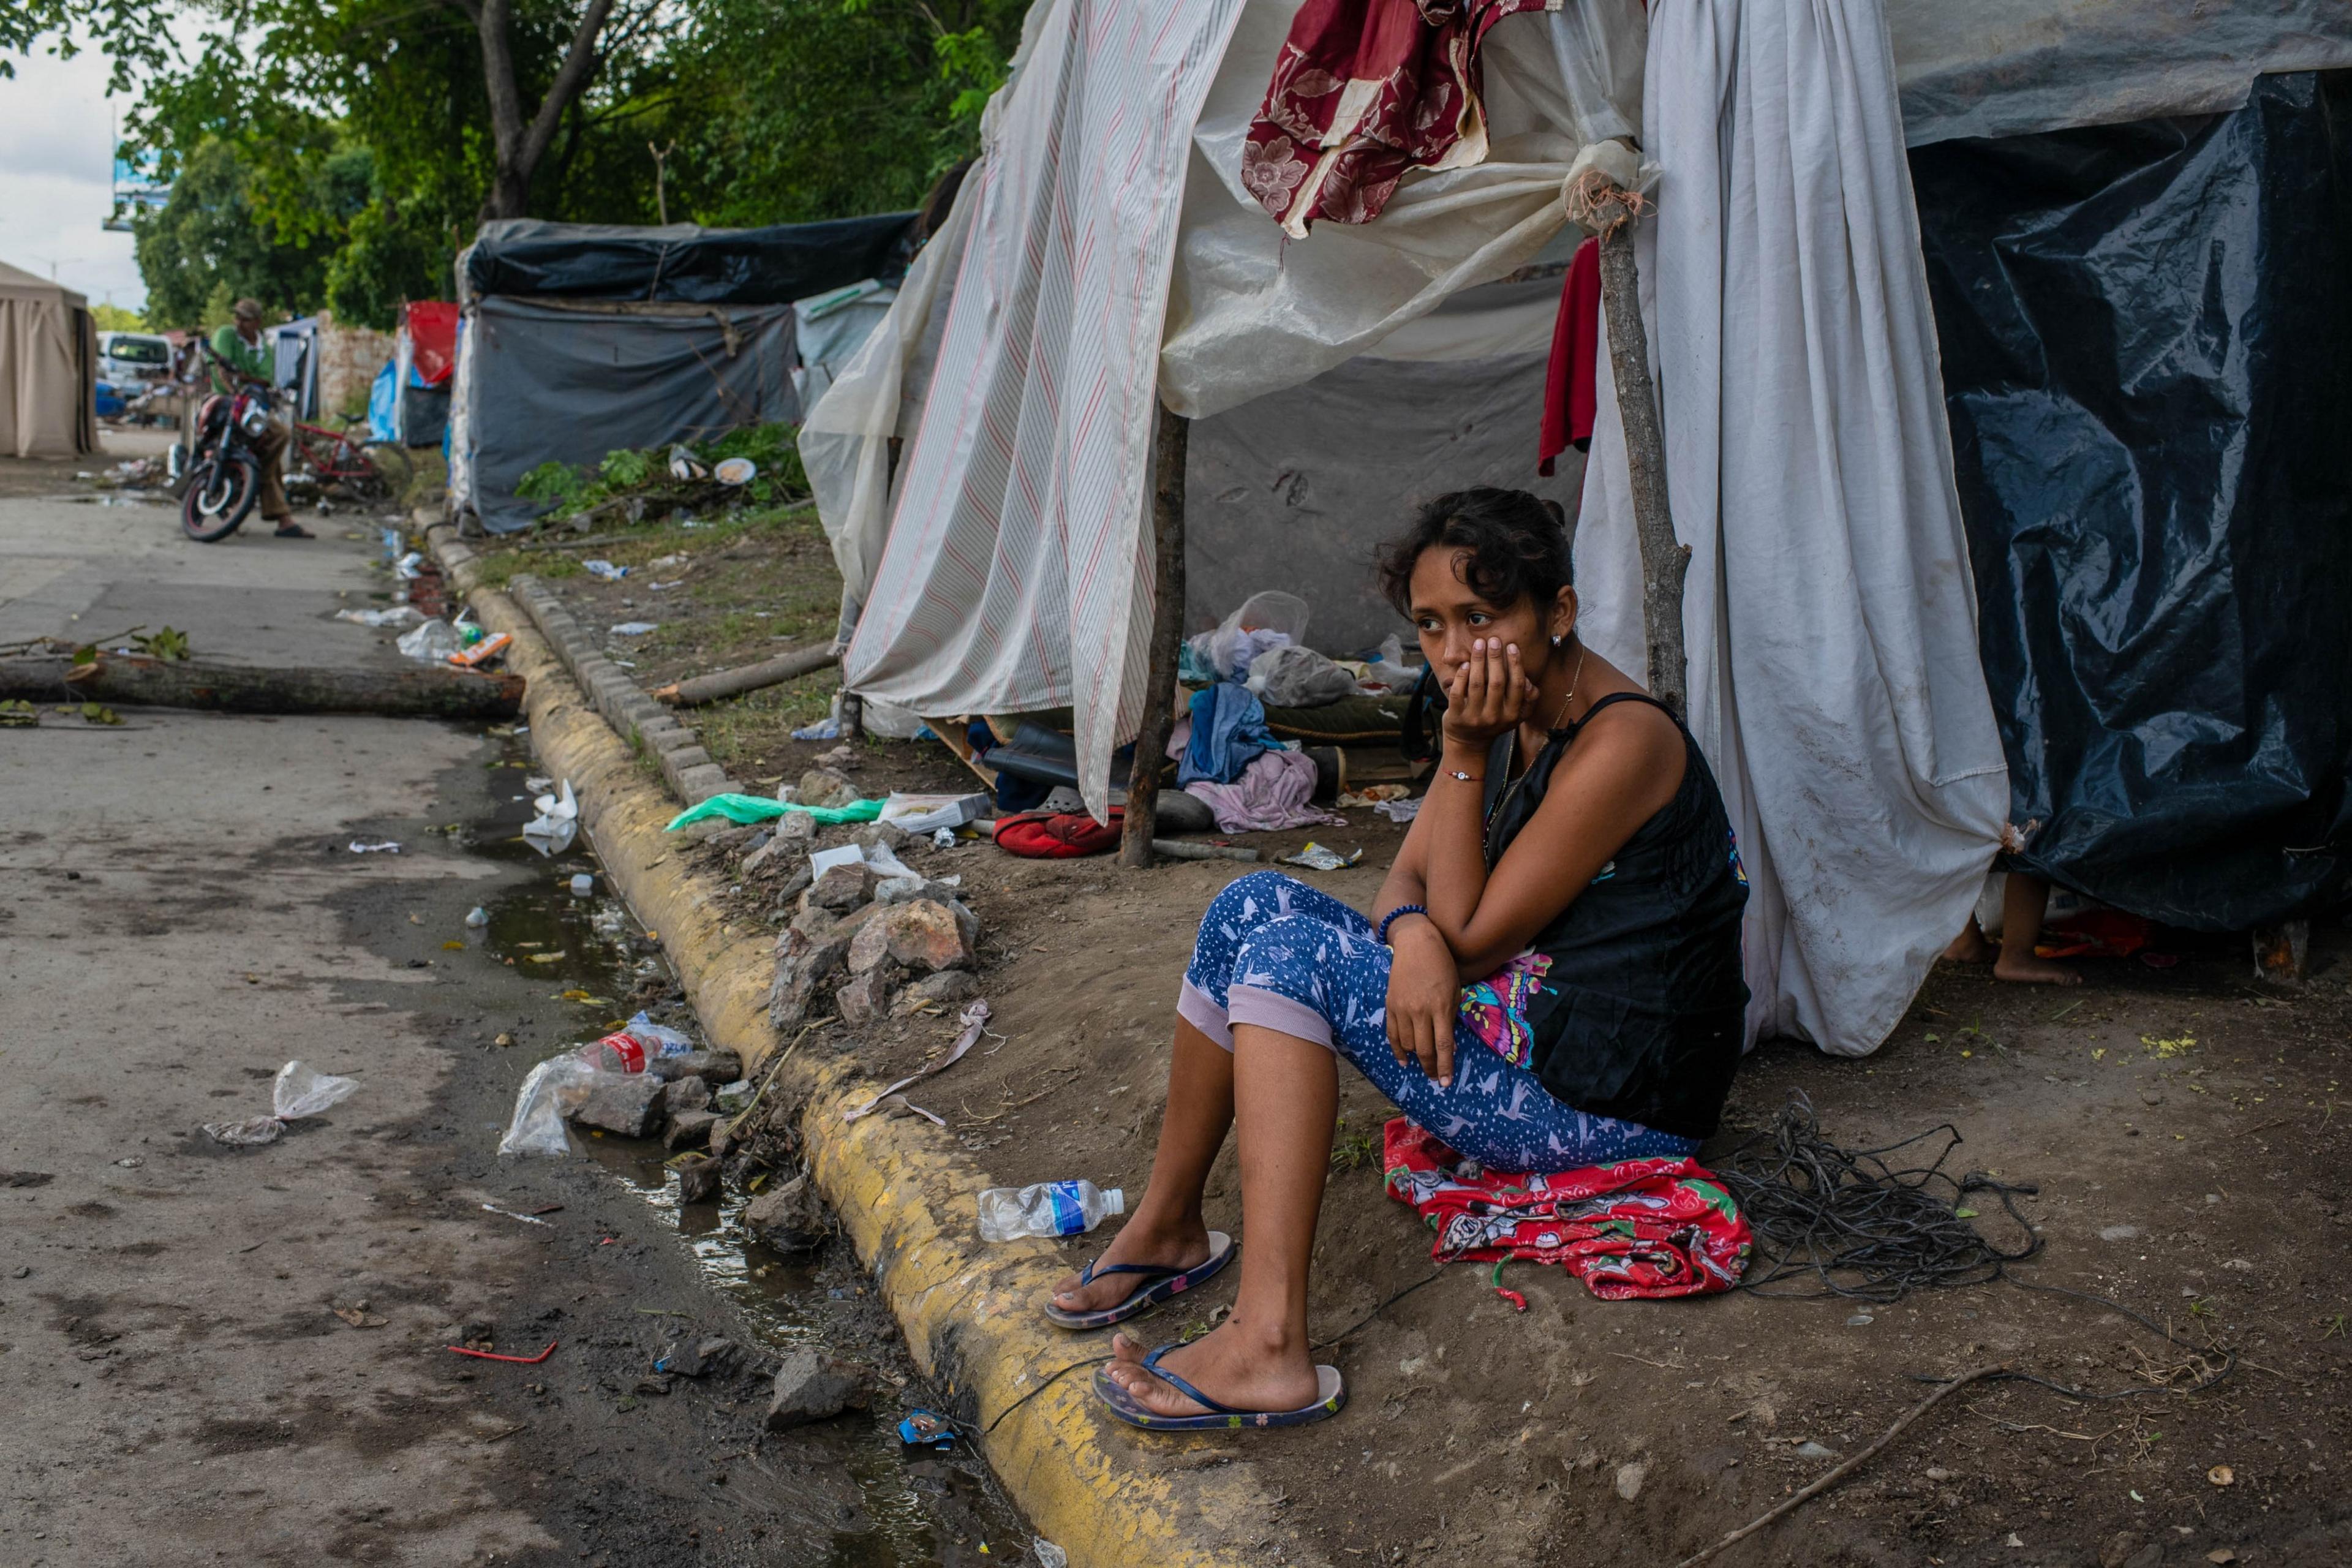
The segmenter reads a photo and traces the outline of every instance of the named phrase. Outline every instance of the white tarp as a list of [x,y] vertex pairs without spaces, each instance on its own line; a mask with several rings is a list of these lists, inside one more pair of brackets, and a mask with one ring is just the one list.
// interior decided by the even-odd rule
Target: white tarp
[[[1754,1035],[1799,1033],[1842,1055],[1872,1051],[1898,1020],[1936,953],[1962,926],[1997,845],[2009,803],[2005,764],[1978,654],[1975,607],[1943,405],[1940,369],[1885,37],[1871,0],[1697,0],[1661,10],[1653,30],[1643,147],[1664,172],[1637,246],[1662,406],[1671,514],[1692,555],[1685,593],[1691,724],[1721,784],[1752,883],[1744,944]],[[1645,665],[1641,568],[1614,388],[1605,374],[1575,550],[1586,637],[1594,649],[1639,677]]]

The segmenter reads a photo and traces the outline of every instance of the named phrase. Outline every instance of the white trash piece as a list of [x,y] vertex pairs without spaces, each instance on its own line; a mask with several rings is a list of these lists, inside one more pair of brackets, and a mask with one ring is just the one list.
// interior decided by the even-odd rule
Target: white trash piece
[[282,1134],[286,1122],[320,1114],[360,1088],[356,1079],[322,1074],[298,1059],[287,1062],[279,1070],[272,1085],[273,1114],[236,1122],[205,1124],[202,1130],[215,1142],[228,1146],[255,1146],[273,1142]]
[[1039,1568],[1067,1568],[1068,1557],[1066,1550],[1040,1536],[1034,1540],[1033,1549]]
[[468,912],[464,922],[467,927],[476,929],[486,928],[489,921],[487,910],[478,905]]
[[594,879],[592,873],[582,872],[573,874],[570,879],[569,887],[572,895],[583,897],[592,895],[594,890]]
[[561,1157],[572,1150],[565,1116],[581,1105],[600,1074],[575,1050],[542,1061],[531,1069],[522,1083],[509,1124],[497,1149],[499,1155],[530,1154]]
[[607,560],[599,558],[585,560],[581,563],[583,569],[591,574],[605,581],[621,581],[628,575],[630,568],[619,565]]
[[336,612],[335,618],[370,627],[382,628],[404,626],[425,618],[413,605],[404,604],[378,609],[346,609]]
[[1027,1236],[1059,1237],[1090,1232],[1106,1217],[1125,1213],[1122,1189],[1101,1190],[1087,1180],[1037,1184],[1021,1189],[995,1188],[983,1191],[978,1196],[979,1231],[984,1241],[1000,1242]]
[[610,635],[615,637],[638,637],[646,635],[657,629],[658,623],[640,621],[629,621],[617,624],[609,628]]
[[1196,653],[1215,668],[1221,678],[1231,679],[1246,673],[1255,655],[1268,648],[1304,641],[1310,608],[1301,597],[1281,591],[1266,591],[1254,595],[1213,629],[1191,639]]
[[567,849],[577,830],[578,805],[567,779],[562,783],[557,793],[539,795],[533,803],[537,814],[522,829],[523,838],[544,857]]

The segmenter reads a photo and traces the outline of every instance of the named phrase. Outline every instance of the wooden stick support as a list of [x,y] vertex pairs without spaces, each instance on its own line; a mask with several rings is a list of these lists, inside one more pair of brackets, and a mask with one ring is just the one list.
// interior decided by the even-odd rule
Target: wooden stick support
[[0,698],[46,702],[89,701],[271,714],[332,712],[473,721],[513,719],[520,710],[526,683],[520,675],[418,665],[404,668],[350,670],[213,665],[108,653],[78,667],[60,658],[0,659]]
[[1153,522],[1155,537],[1154,605],[1140,731],[1136,741],[1123,826],[1120,856],[1123,865],[1142,868],[1152,865],[1159,781],[1172,725],[1185,596],[1184,505],[1189,421],[1162,405],[1159,405],[1154,455]]
[[788,681],[838,663],[838,655],[829,644],[793,651],[757,664],[721,670],[681,680],[655,689],[651,694],[658,700],[677,706],[698,706]]
[[1641,309],[1633,231],[1634,204],[1622,190],[1594,205],[1592,221],[1599,228],[1602,300],[1607,322],[1612,370],[1625,441],[1635,522],[1643,571],[1643,607],[1648,655],[1647,684],[1652,694],[1680,716],[1686,714],[1687,674],[1682,613],[1684,583],[1691,551],[1676,539],[1670,512],[1661,426]]

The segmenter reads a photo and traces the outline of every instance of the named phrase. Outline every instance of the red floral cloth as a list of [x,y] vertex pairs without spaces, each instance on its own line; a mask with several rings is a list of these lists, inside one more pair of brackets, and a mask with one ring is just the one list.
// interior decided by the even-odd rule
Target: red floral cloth
[[1552,476],[1557,456],[1572,444],[1580,451],[1587,449],[1595,422],[1597,404],[1596,374],[1600,345],[1601,279],[1597,239],[1586,238],[1574,254],[1564,282],[1546,375],[1544,406],[1539,434],[1538,473]]
[[1291,235],[1303,238],[1316,217],[1359,225],[1376,219],[1408,168],[1456,168],[1482,163],[1487,154],[1479,50],[1487,31],[1505,16],[1547,9],[1546,0],[1306,0],[1295,16],[1262,106],[1244,145],[1243,184]]
[[1082,858],[1108,851],[1118,844],[1123,829],[1123,808],[1112,807],[1108,824],[1099,824],[1085,814],[1028,813],[999,819],[993,839],[999,847],[1018,857],[1036,858]]
[[1665,1298],[1729,1290],[1743,1274],[1752,1247],[1751,1230],[1727,1190],[1708,1172],[1688,1159],[1646,1159],[1556,1173],[1517,1174],[1485,1172],[1402,1116],[1387,1122],[1384,1134],[1386,1190],[1425,1217],[1437,1234],[1432,1255],[1439,1261],[1517,1259],[1562,1265],[1601,1299]]

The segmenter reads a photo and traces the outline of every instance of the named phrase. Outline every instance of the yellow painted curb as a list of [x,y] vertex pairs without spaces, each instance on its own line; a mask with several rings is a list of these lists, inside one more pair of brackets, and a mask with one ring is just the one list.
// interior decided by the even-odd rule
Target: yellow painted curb
[[[1057,1247],[1038,1239],[989,1246],[977,1241],[975,1195],[987,1183],[976,1165],[929,1123],[874,1116],[845,1124],[840,1112],[881,1088],[844,1058],[824,1063],[794,1055],[772,1091],[806,1099],[801,1132],[812,1173],[902,1328],[918,1365],[977,1415],[982,1448],[997,1477],[1042,1536],[1064,1547],[1076,1568],[1226,1568],[1269,1561],[1255,1545],[1274,1534],[1275,1505],[1255,1482],[1244,1436],[1147,1436],[1098,1415],[1087,1368],[1053,1374],[1108,1352],[1108,1334],[1070,1334],[1051,1327],[1037,1310],[1050,1282],[1068,1269]],[[622,897],[663,942],[711,1042],[736,1050],[753,1071],[777,1046],[765,1009],[773,973],[772,933],[727,922],[709,880],[688,870],[663,828],[677,809],[649,762],[642,762],[591,706],[522,611],[504,593],[477,588],[468,550],[443,525],[426,534],[434,553],[486,627],[513,636],[506,663],[528,680],[525,712],[534,750],[551,773],[572,782],[585,831]],[[1302,1568],[1328,1568],[1327,1558],[1294,1550],[1285,1560]],[[1233,1460],[1202,1470],[1182,1463],[1223,1449]]]

